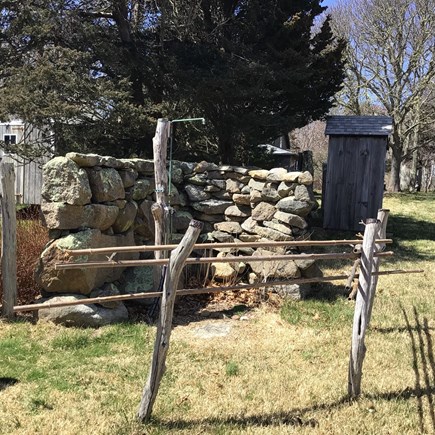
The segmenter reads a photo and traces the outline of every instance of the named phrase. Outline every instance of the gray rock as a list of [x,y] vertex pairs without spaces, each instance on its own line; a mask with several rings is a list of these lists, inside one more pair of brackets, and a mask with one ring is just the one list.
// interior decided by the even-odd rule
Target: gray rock
[[250,233],[254,233],[255,231],[256,226],[258,226],[258,224],[250,215],[241,225],[242,229],[247,232]]
[[81,169],[77,163],[65,157],[56,157],[44,165],[43,172],[43,177],[44,181],[41,194],[46,201],[53,202],[61,202],[73,205],[84,205],[90,203],[92,194],[87,174],[84,169]]
[[187,184],[184,188],[190,200],[191,201],[195,202],[202,201],[209,199],[210,199],[210,195],[206,192],[205,192],[203,187],[197,185]]
[[232,196],[229,192],[225,191],[220,191],[212,193],[212,196],[217,199],[222,200],[231,200]]
[[241,189],[243,186],[241,183],[235,180],[231,179],[227,179],[226,182],[226,191],[232,194],[239,193],[240,193]]
[[244,176],[248,175],[249,171],[249,169],[244,167],[233,167],[233,172]]
[[254,228],[254,232],[264,238],[275,241],[291,241],[295,239],[292,236],[288,235],[276,230],[276,229],[262,227],[258,225]]
[[226,232],[220,231],[214,231],[210,233],[211,237],[219,242],[226,243],[233,243],[234,241],[234,237]]
[[154,174],[154,162],[153,160],[149,160],[143,159],[135,158],[133,159],[129,159],[130,162],[132,166],[130,166],[138,172],[143,174],[150,175]]
[[263,200],[263,198],[261,192],[258,191],[253,189],[250,194],[250,201],[252,204],[256,204],[262,202]]
[[155,228],[154,219],[151,210],[151,208],[154,203],[153,201],[145,200],[140,203],[137,215],[134,224],[134,231],[147,240],[154,240],[155,236]]
[[208,178],[210,179],[223,180],[227,178],[225,172],[217,171],[208,171]]
[[123,183],[124,188],[128,188],[133,186],[135,184],[136,180],[138,177],[138,172],[135,170],[131,168],[126,168],[128,169],[121,170],[120,169],[119,174]]
[[[95,298],[115,296],[120,295],[118,288],[112,283],[107,283],[102,287],[94,290],[90,293],[89,298]],[[118,307],[121,301],[102,301],[95,304],[102,306],[102,307],[106,308],[114,308]]]
[[265,187],[262,189],[261,194],[263,200],[267,201],[276,202],[280,200],[281,198],[276,187],[276,184],[272,183],[266,183]]
[[196,163],[186,162],[179,162],[179,164],[182,170],[184,175],[188,175],[193,173],[194,169],[195,169]]
[[214,223],[223,221],[222,220],[222,215],[220,214],[210,215],[212,214],[200,213],[196,212],[192,215],[194,215],[195,219],[202,221]]
[[241,225],[237,222],[222,222],[214,224],[214,228],[218,231],[221,231],[232,234],[241,234],[243,231]]
[[302,300],[308,298],[306,297],[312,293],[310,284],[288,284],[286,285],[280,285],[269,287],[268,288],[279,295],[284,298],[288,298],[296,300]]
[[305,220],[299,216],[294,214],[288,213],[281,211],[277,211],[274,216],[276,219],[293,227],[304,229],[308,226]]
[[303,172],[289,172],[284,176],[284,180],[282,181],[293,183],[297,182],[299,177],[302,173]]
[[265,182],[261,181],[256,181],[255,179],[251,179],[248,184],[248,186],[252,189],[258,190],[260,192],[262,191],[266,184]]
[[213,184],[212,181],[214,180],[208,180],[207,176],[208,175],[200,173],[202,174],[197,174],[191,177],[188,177],[186,181],[191,184],[197,185],[201,185],[205,186],[206,185],[210,182],[212,184]]
[[207,192],[211,192],[209,193],[216,192],[217,192],[221,190],[219,187],[212,185],[208,185],[204,187],[204,191]]
[[311,259],[302,259],[300,260],[295,260],[295,262],[301,271],[304,271],[312,266],[315,262],[315,260]]
[[190,222],[193,218],[190,212],[177,210],[172,216],[172,225],[174,230],[178,231],[182,230],[186,230],[189,226]]
[[202,161],[195,165],[194,172],[197,173],[202,173],[208,171],[214,171],[219,169],[219,168],[216,164],[207,162],[206,161]]
[[225,209],[225,216],[232,217],[245,218],[249,217],[251,213],[251,209],[245,206],[244,206],[233,205]]
[[250,194],[251,190],[251,186],[250,188],[249,185],[245,185],[241,190],[241,194]]
[[[132,231],[122,235],[109,236],[101,233],[101,231],[96,229],[88,229],[83,231],[77,232],[53,241],[45,248],[41,255],[35,274],[35,281],[46,291],[50,293],[70,293],[87,295],[95,288],[99,287],[106,282],[112,282],[120,278],[124,268],[76,269],[65,269],[59,270],[55,268],[55,264],[68,260],[74,262],[82,262],[91,259],[94,261],[99,261],[108,260],[105,255],[95,254],[88,256],[69,257],[64,250],[75,249],[80,249],[129,246],[134,245],[134,237]],[[115,258],[121,260],[138,259],[138,253],[118,253]]]
[[278,182],[285,181],[285,177],[287,174],[287,170],[283,168],[274,168],[269,171],[269,173],[266,179],[267,181]]
[[[272,278],[272,277],[282,279],[299,278],[301,274],[299,270],[294,261],[290,260],[278,260],[276,261],[247,262],[251,267],[254,272],[261,277]],[[276,255],[271,251],[260,248],[252,255],[252,257],[263,256],[271,256]]]
[[72,160],[76,163],[81,167],[90,167],[97,166],[99,163],[99,158],[101,157],[96,154],[85,154],[74,152],[69,152],[71,153],[67,153],[65,157]]
[[256,180],[261,180],[266,181],[268,174],[269,176],[269,171],[267,170],[250,170],[248,173],[250,177],[251,177]]
[[[214,278],[223,281],[228,281],[236,278],[238,274],[239,263],[236,256],[234,263],[212,263],[211,266],[212,274]],[[218,258],[229,256],[232,257],[232,255],[223,253],[224,252],[219,252],[217,255]]]
[[211,214],[223,214],[228,207],[232,206],[233,203],[229,201],[225,201],[213,199],[208,200],[192,204],[192,207],[196,210],[202,213]]
[[112,227],[115,233],[123,233],[129,230],[132,226],[135,220],[137,214],[138,208],[137,203],[133,201],[129,201],[124,208],[120,210],[117,218]]
[[[105,308],[94,304],[86,305],[79,305],[63,307],[56,307],[44,309],[40,309],[38,313],[40,321],[47,321],[67,326],[78,327],[98,327],[110,324],[124,322],[128,320],[128,311],[123,303],[119,303],[115,308]],[[73,296],[59,296],[51,298],[43,303],[48,305],[50,304],[87,299],[86,297],[77,295]]]
[[280,197],[285,197],[289,196],[293,191],[294,193],[294,184],[289,182],[284,182],[284,181],[280,183],[277,189],[277,191]]
[[185,201],[175,185],[171,183],[170,191],[168,192],[168,196],[170,205],[174,206],[179,205],[185,205]]
[[[140,267],[128,268],[119,282],[118,287],[121,294],[128,294],[145,293],[155,291],[153,279],[153,267],[149,266]],[[135,299],[133,303],[143,305],[149,305],[154,302],[155,298],[147,298],[145,299]]]
[[125,168],[126,166],[124,162],[111,156],[98,156],[99,162],[98,160],[97,166],[101,166],[113,168],[118,169]]
[[106,202],[125,198],[125,192],[122,180],[117,170],[113,168],[100,168],[96,169],[87,169],[88,177],[92,192],[92,198],[94,202]]
[[311,185],[313,182],[313,178],[310,172],[306,171],[299,175],[298,180],[299,183],[305,185]]
[[136,201],[139,201],[144,199],[150,194],[154,191],[155,186],[154,185],[154,181],[152,182],[148,179],[138,179],[135,183],[131,190],[131,198]]
[[99,204],[93,204],[82,206],[72,205],[56,202],[47,203],[43,202],[41,208],[44,218],[44,222],[47,228],[52,229],[64,230],[69,229],[91,228],[105,230],[111,227],[117,218],[119,211],[118,207]]
[[276,209],[274,205],[264,202],[260,202],[252,211],[251,217],[255,220],[260,222],[270,220],[272,219],[276,211]]
[[224,180],[214,179],[210,179],[209,182],[212,185],[219,188],[221,190],[225,190],[226,188],[226,181]]
[[280,223],[278,220],[274,219],[270,221],[264,221],[263,224],[264,226],[275,230],[280,232],[291,236],[293,234],[290,226],[283,223]]
[[245,205],[249,205],[251,201],[251,197],[250,194],[234,194],[232,197],[233,202],[236,204]]
[[244,233],[240,235],[239,234],[239,239],[243,242],[255,242],[259,240],[260,240],[261,237],[257,235],[253,234],[248,234]]
[[304,217],[308,215],[312,208],[312,204],[305,202],[296,200],[291,197],[287,197],[289,198],[284,198],[279,201],[276,205],[278,210]]
[[295,200],[299,201],[303,201],[308,203],[312,203],[314,202],[314,198],[305,185],[297,185],[294,191],[294,196]]
[[171,181],[175,184],[182,184],[184,179],[182,168],[178,166],[178,167],[173,164],[171,177]]
[[303,270],[301,270],[302,276],[305,278],[318,278],[323,277],[323,273],[317,264],[318,263],[315,263]]

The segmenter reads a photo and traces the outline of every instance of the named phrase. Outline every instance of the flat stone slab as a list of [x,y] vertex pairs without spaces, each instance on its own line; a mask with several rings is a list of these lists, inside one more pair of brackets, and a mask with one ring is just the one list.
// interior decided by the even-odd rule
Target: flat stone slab
[[193,330],[193,334],[197,337],[207,339],[219,337],[223,337],[227,336],[230,332],[232,328],[231,324],[225,323],[210,323],[203,326],[198,327]]

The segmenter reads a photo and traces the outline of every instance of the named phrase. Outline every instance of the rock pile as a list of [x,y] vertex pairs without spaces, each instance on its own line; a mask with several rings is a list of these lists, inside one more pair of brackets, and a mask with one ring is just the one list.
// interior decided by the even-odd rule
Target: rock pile
[[[120,159],[92,154],[69,153],[64,157],[57,157],[45,164],[42,210],[51,240],[41,256],[36,276],[44,291],[44,296],[70,297],[75,294],[80,297],[152,290],[152,270],[147,267],[128,270],[128,279],[122,269],[89,269],[55,270],[54,264],[68,259],[64,250],[153,243],[154,237],[154,223],[150,209],[155,200],[154,167],[153,160],[135,159]],[[317,206],[311,191],[312,177],[309,172],[288,172],[284,169],[260,170],[231,166],[219,166],[208,162],[192,163],[176,161],[172,163],[170,194],[172,241],[179,242],[193,217],[204,222],[202,240],[225,242],[270,241],[286,241],[307,237],[307,224],[304,218]],[[215,263],[212,268],[216,278],[227,281],[243,273],[249,273],[250,283],[265,277],[279,279],[320,274],[317,266],[312,262],[277,261],[273,262],[242,262],[235,258],[235,263]],[[98,324],[125,319],[126,313],[121,302],[103,309],[93,306],[88,314]],[[281,248],[266,249],[241,248],[237,253],[221,249],[217,256],[258,255],[271,255],[285,251]],[[283,290],[297,297],[303,296],[305,290],[297,285]],[[138,254],[118,254],[117,259],[136,259]],[[103,260],[105,256],[91,255],[86,259]],[[67,319],[76,319],[69,308]],[[82,261],[86,258],[75,258],[70,261]],[[101,313],[105,309],[109,313],[106,317]]]

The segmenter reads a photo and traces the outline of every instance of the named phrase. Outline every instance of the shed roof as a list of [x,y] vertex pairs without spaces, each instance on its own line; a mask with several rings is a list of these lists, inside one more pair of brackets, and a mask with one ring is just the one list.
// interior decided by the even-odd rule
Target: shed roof
[[329,135],[378,136],[388,136],[392,130],[392,118],[387,116],[331,116],[327,118],[325,134]]

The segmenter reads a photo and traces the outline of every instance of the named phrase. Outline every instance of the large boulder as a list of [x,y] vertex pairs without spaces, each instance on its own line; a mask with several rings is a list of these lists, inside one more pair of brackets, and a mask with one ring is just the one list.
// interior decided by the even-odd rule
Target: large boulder
[[90,203],[92,194],[88,177],[84,169],[80,168],[78,164],[71,160],[65,157],[56,157],[44,165],[43,172],[43,177],[44,181],[41,194],[46,201],[64,203],[72,205],[84,205]]
[[[118,282],[117,286],[121,294],[132,294],[158,291],[154,288],[153,273],[153,267],[149,266],[128,268]],[[154,302],[155,298],[147,298],[143,299],[136,299],[132,300],[132,303],[143,305],[149,305]]]
[[[51,242],[42,253],[37,268],[35,275],[36,282],[48,293],[74,293],[78,294],[89,295],[93,289],[101,286],[106,282],[112,282],[120,278],[124,268],[96,268],[64,269],[60,270],[56,269],[56,264],[67,261],[76,262],[81,262],[89,260],[96,261],[100,261],[107,260],[106,255],[87,255],[75,257],[70,256],[64,251],[71,249],[80,249],[129,246],[134,245],[134,241],[133,232],[131,231],[124,235],[109,236],[96,229],[87,229],[58,239]],[[134,253],[124,253],[122,254],[117,254],[116,259],[121,260],[138,258],[138,254]]]
[[[94,304],[59,307],[43,308],[39,310],[38,315],[40,321],[47,321],[67,326],[78,327],[98,327],[114,323],[124,322],[128,320],[128,311],[123,303],[119,303],[113,308],[107,308]],[[66,296],[59,296],[51,298],[43,303],[48,306],[51,304],[84,300],[88,299],[87,297],[78,295],[70,295]]]
[[[294,261],[290,260],[279,260],[277,261],[273,261],[247,262],[251,267],[254,273],[262,277],[270,278],[272,277],[276,278],[283,279],[299,278],[301,275],[300,271]],[[259,248],[251,257],[266,256],[271,256],[276,255],[274,252]]]
[[101,168],[87,169],[90,184],[92,191],[92,199],[96,202],[106,202],[125,198],[125,192],[123,182],[120,175],[116,169],[107,167]]
[[289,198],[284,198],[279,201],[276,205],[277,209],[284,212],[297,215],[301,217],[306,217],[312,209],[312,204],[304,201],[299,201],[291,197],[287,197]]
[[115,233],[123,233],[129,230],[132,226],[135,220],[138,210],[138,206],[136,202],[132,201],[128,201],[123,209],[119,210],[119,212],[115,222],[113,224],[112,228]]
[[87,228],[99,229],[104,231],[112,226],[117,218],[119,211],[119,207],[99,204],[91,204],[83,206],[77,205],[72,205],[56,202],[47,203],[43,201],[41,208],[44,218],[44,223],[48,229],[68,230],[72,229]]

